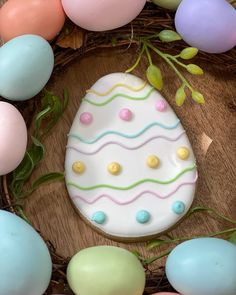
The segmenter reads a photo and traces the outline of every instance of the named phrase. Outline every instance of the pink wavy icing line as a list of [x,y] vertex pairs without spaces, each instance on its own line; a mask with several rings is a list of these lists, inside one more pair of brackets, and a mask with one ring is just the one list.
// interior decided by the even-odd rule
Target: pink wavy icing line
[[75,196],[71,198],[73,199],[79,199],[88,204],[93,204],[95,203],[102,198],[106,198],[110,200],[119,205],[125,205],[130,204],[138,199],[143,195],[147,193],[152,195],[160,199],[166,199],[173,195],[175,193],[183,186],[187,185],[191,185],[195,184],[198,178],[198,174],[196,171],[196,176],[194,180],[191,182],[185,182],[181,184],[175,189],[171,192],[165,196],[162,196],[152,191],[148,190],[143,191],[133,198],[129,200],[124,202],[120,201],[118,201],[111,196],[106,194],[103,194],[91,201],[89,201],[84,198],[80,196]]
[[155,139],[164,139],[170,141],[176,141],[180,139],[185,132],[186,131],[182,131],[176,138],[171,138],[164,136],[155,136],[150,138],[143,143],[135,147],[128,147],[125,145],[116,141],[110,141],[105,143],[96,150],[92,152],[86,152],[77,148],[73,146],[67,146],[68,149],[71,149],[76,151],[85,155],[94,155],[104,148],[105,147],[109,145],[117,145],[124,148],[125,149],[130,150],[134,150],[138,149],[143,146],[150,142],[151,141]]

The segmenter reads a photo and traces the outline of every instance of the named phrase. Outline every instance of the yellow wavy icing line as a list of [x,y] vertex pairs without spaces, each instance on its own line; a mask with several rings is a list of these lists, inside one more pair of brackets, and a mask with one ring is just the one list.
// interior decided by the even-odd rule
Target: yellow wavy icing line
[[125,88],[132,91],[137,92],[141,91],[142,90],[146,87],[147,83],[148,82],[144,82],[144,84],[138,87],[136,87],[136,88],[126,84],[119,83],[115,84],[115,85],[105,92],[104,93],[96,91],[97,90],[91,89],[87,90],[86,93],[88,93],[95,94],[95,95],[103,97],[108,95],[114,91],[112,90],[116,90],[115,89],[120,87]]

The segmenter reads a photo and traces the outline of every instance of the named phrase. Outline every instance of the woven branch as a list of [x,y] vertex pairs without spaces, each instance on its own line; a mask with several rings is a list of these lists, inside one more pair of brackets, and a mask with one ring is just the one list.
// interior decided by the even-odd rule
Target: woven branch
[[[132,23],[112,31],[102,32],[94,32],[84,31],[84,39],[81,48],[75,50],[70,48],[62,48],[56,45],[56,40],[54,43],[54,49],[56,61],[55,62],[55,67],[58,68],[65,66],[74,60],[74,59],[83,57],[87,53],[98,49],[111,48],[126,48],[133,44],[137,44],[136,37],[146,37],[157,33],[164,29],[174,29],[174,14],[158,7],[151,3],[147,3],[144,10],[141,13]],[[226,53],[220,54],[211,54],[200,52],[198,59],[202,61],[214,63],[217,66],[222,67],[222,66],[226,67],[230,70],[236,72],[236,48]],[[182,41],[170,43],[164,43],[157,39],[152,41],[159,49],[174,54],[178,53],[187,46],[185,42]]]

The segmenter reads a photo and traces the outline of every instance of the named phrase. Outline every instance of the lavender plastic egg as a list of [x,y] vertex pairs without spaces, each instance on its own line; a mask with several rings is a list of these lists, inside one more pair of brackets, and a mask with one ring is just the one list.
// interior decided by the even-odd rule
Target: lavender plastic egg
[[225,52],[233,48],[236,44],[236,11],[232,5],[225,0],[183,0],[177,10],[175,19],[175,23],[177,31],[182,37],[186,43],[203,51],[210,53],[220,53]]

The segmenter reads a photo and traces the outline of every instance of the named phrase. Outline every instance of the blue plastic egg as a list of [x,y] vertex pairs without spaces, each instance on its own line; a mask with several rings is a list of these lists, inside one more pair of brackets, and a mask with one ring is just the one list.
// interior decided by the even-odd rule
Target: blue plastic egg
[[236,245],[222,239],[212,238],[200,238],[196,239],[190,240],[179,245],[172,251],[167,260],[166,267],[167,278],[173,287],[180,293],[186,295],[236,295]]
[[50,281],[52,269],[52,264],[49,252],[45,243],[36,231],[27,223],[22,219],[11,213],[1,210],[0,211],[0,295],[42,295],[48,287]]
[[54,57],[52,49],[49,43],[40,36],[32,35],[23,35],[15,38],[3,45],[0,49],[0,96],[10,100],[20,101],[32,98],[42,90],[50,78],[54,64]]

